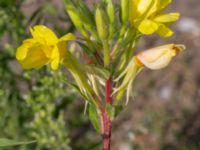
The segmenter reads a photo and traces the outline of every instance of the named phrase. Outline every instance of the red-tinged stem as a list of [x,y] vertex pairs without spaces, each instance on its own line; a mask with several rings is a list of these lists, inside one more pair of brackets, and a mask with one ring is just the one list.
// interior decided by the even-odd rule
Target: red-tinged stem
[[106,103],[108,104],[112,104],[112,95],[111,97],[112,91],[112,81],[111,80],[113,79],[109,78],[106,82],[105,90],[106,96]]
[[[102,134],[103,140],[103,150],[110,150],[111,138],[112,122],[109,116],[105,110],[103,113],[102,111],[102,118],[103,124],[102,122],[103,130],[102,128],[103,132]],[[112,98],[111,93],[112,95],[112,84],[111,80],[112,80],[111,78],[107,80],[106,83],[105,88],[106,104],[108,104],[112,105]]]
[[112,122],[109,117],[107,113],[105,111],[102,115],[104,116],[102,116],[103,118],[103,132],[102,136],[103,140],[103,150],[110,150],[111,140],[111,134],[112,126]]

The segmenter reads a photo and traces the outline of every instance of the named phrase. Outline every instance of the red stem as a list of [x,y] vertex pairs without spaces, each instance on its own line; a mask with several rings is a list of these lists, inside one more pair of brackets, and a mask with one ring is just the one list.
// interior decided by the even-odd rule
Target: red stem
[[106,103],[108,104],[112,104],[112,99],[111,95],[112,91],[112,82],[110,77],[106,82],[105,90],[106,96]]
[[[104,111],[103,113],[102,111],[102,117],[103,125],[102,123],[103,129],[103,150],[110,150],[111,137],[112,123],[112,122],[108,114],[106,114],[108,113]],[[112,80],[111,78],[107,80],[106,83],[105,88],[106,104],[108,104],[112,105],[112,95],[111,97],[112,91],[112,84],[111,80]]]

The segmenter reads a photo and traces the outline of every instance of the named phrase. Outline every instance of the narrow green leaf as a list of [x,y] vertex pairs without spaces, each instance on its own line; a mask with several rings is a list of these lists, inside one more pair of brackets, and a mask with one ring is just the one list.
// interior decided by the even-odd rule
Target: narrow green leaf
[[94,128],[95,128],[98,133],[102,132],[101,131],[100,124],[100,119],[99,115],[97,111],[97,109],[95,105],[90,104],[89,109],[89,118]]
[[108,104],[106,106],[106,111],[108,114],[111,120],[113,120],[115,116],[115,109],[112,105]]
[[103,79],[106,80],[109,78],[111,73],[106,69],[102,67],[96,66],[94,66],[90,65],[92,66],[87,66],[87,71],[91,74],[98,76],[98,77]]
[[121,112],[123,110],[123,106],[121,105],[116,105],[112,106],[115,107],[115,117],[117,117]]
[[37,141],[27,141],[19,142],[14,140],[2,138],[0,138],[0,148],[3,147],[13,146],[22,145],[30,144],[35,142]]
[[84,93],[82,93],[79,87],[74,83],[67,81],[69,80],[64,80],[65,83],[70,86],[84,98],[84,99],[89,101],[87,97]]
[[111,120],[115,120],[113,119],[118,116],[121,111],[123,110],[123,106],[121,105],[112,105],[108,104],[110,105],[106,105],[106,111],[108,114]]

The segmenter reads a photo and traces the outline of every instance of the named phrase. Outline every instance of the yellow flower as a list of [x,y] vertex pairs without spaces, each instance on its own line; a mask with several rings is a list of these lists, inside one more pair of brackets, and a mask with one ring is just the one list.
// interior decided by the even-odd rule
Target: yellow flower
[[138,59],[137,63],[139,63],[141,65],[153,70],[161,69],[165,67],[170,63],[172,58],[185,49],[185,46],[183,45],[169,44],[167,45],[166,45],[150,49],[142,52],[137,55],[136,54],[137,61]]
[[172,35],[173,33],[173,31],[172,30],[168,28],[168,26],[179,19],[180,14],[178,13],[174,13],[162,14],[162,11],[173,1],[171,0],[130,0],[131,3],[130,8],[130,21],[133,27],[134,25],[141,33],[145,34],[149,34],[156,33],[163,37],[167,37]]
[[60,38],[58,38],[52,30],[43,25],[37,25],[30,29],[33,38],[27,39],[23,41],[22,45],[17,48],[16,57],[24,69],[40,68],[41,67],[47,64],[51,64],[51,69],[56,70],[59,66],[60,63],[62,63],[65,57],[66,51],[66,42],[70,40],[74,40],[75,38],[73,34],[69,33],[64,36]]

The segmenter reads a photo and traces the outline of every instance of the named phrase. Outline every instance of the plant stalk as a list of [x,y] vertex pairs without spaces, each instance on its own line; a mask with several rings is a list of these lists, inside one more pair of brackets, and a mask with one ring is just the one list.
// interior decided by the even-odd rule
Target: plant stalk
[[[103,130],[102,136],[103,140],[103,150],[110,150],[111,140],[112,124],[112,122],[107,112],[105,110],[102,114],[102,118],[103,124],[102,122]],[[112,78],[109,78],[106,82],[105,88],[105,92],[106,104],[112,105],[112,102],[113,104],[111,93],[112,95]]]

